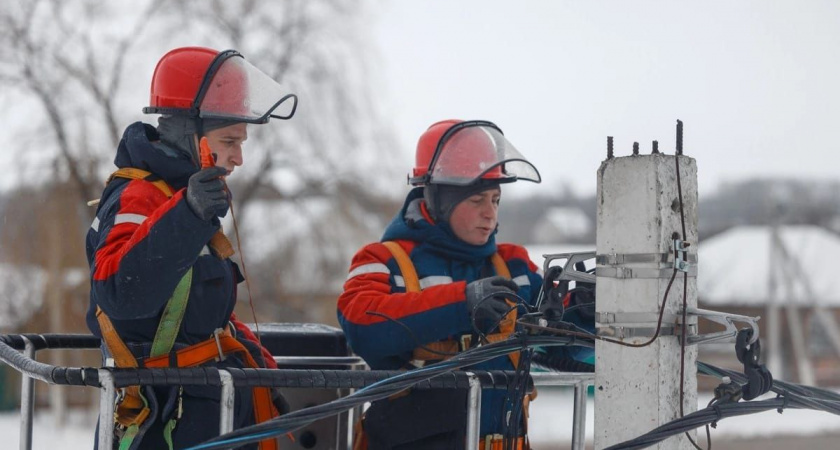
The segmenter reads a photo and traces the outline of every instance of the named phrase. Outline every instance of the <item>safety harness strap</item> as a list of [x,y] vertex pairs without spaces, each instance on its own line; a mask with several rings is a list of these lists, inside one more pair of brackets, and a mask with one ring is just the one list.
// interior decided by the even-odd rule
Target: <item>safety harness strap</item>
[[154,339],[150,353],[152,357],[167,354],[173,347],[185,313],[189,297],[189,293],[192,281],[192,268],[190,268],[176,286],[172,296],[167,303],[158,326]]
[[[504,336],[504,339],[498,339],[497,341],[506,339],[514,333],[517,319],[517,315],[516,303],[506,298],[506,303],[512,308],[511,312],[507,314],[499,324],[499,331],[498,335]],[[511,280],[511,275],[508,267],[505,261],[498,253],[494,253],[491,257],[491,261],[497,274]],[[508,355],[515,368],[519,366],[520,352],[513,352]],[[493,342],[488,335],[487,340],[492,343]]]
[[[412,359],[420,361],[434,361],[449,358],[458,352],[464,351],[470,348],[472,343],[472,335],[466,334],[461,336],[460,340],[448,340],[429,343],[421,347],[414,349]],[[506,340],[509,336],[502,333],[496,333],[485,336],[487,343],[494,343]],[[448,354],[450,356],[443,356]]]
[[[424,346],[432,351],[419,347],[413,351],[412,360],[425,361],[447,359],[456,353],[470,348],[470,335],[464,335],[458,340],[447,340],[430,343]],[[414,265],[404,248],[396,241],[386,241],[381,243],[391,252],[398,265],[406,286],[406,292],[418,292],[422,290],[419,283],[419,279]],[[518,311],[514,308],[499,324],[499,332],[485,336],[486,340],[491,343],[505,340],[514,332]],[[502,256],[495,252],[490,258],[497,275],[510,279],[511,275],[508,267]],[[511,352],[509,357],[514,367],[518,367],[520,356],[519,352]],[[512,307],[516,304],[507,299],[508,304]]]
[[[161,368],[170,367],[172,362],[176,362],[177,367],[189,367],[198,366],[210,361],[223,359],[227,354],[238,353],[245,361],[246,366],[250,368],[257,368],[261,367],[252,356],[245,346],[234,337],[228,328],[217,330],[213,337],[201,342],[174,352],[174,355],[164,354],[154,357],[150,357],[143,360],[143,366],[149,368]],[[262,423],[279,415],[273,403],[270,388],[266,387],[255,387],[252,391],[253,407],[256,423]],[[266,439],[259,443],[259,450],[277,450],[276,439]]]
[[[144,422],[150,413],[146,400],[142,396],[139,386],[127,386],[123,392],[123,399],[116,408],[115,415],[115,420],[120,426],[128,428],[121,441],[121,448],[123,447],[122,441],[127,441],[129,446],[136,434],[140,424]],[[112,323],[106,314],[97,306],[96,315],[105,344],[117,367],[137,368],[138,364],[132,353],[118,335]]]
[[171,187],[162,179],[151,180],[151,178],[155,176],[150,172],[140,169],[128,167],[130,168],[122,168],[112,173],[106,181],[106,185],[110,183],[115,177],[130,179],[140,179],[148,181],[154,185],[168,197],[172,197],[174,194]]
[[414,265],[409,256],[403,247],[395,241],[388,241],[381,243],[390,251],[397,263],[406,285],[406,292],[420,292],[421,290],[419,282],[419,278],[416,272]]
[[[487,435],[479,441],[478,450],[505,450],[503,435],[499,434],[493,434],[491,435]],[[529,450],[530,446],[526,437],[518,437],[512,448],[516,450]]]
[[[136,179],[143,180],[152,183],[168,197],[172,197],[174,194],[172,189],[166,182],[161,179],[156,179],[153,173],[141,169],[133,168],[121,168],[111,174],[107,180],[106,185],[115,178]],[[224,233],[221,227],[212,237],[208,244],[219,258],[223,260],[232,256],[235,252],[231,243]]]

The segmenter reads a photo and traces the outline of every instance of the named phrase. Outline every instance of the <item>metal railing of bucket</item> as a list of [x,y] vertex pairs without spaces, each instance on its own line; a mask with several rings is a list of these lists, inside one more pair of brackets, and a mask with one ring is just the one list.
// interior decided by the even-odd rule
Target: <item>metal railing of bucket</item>
[[[406,372],[395,371],[286,369],[248,369],[184,368],[138,369],[65,367],[40,363],[35,358],[37,350],[46,349],[100,349],[100,340],[92,335],[53,334],[0,335],[0,360],[22,373],[20,449],[31,450],[34,407],[33,383],[36,379],[49,384],[100,387],[100,423],[108,423],[113,420],[113,408],[118,388],[134,385],[205,385],[218,386],[222,392],[220,416],[220,433],[225,434],[233,429],[234,387],[249,387],[264,386],[307,389],[360,389]],[[506,389],[515,375],[513,371],[453,371],[415,384],[414,389],[468,389],[467,449],[478,449],[478,431],[482,389]],[[572,438],[572,450],[582,450],[584,446],[587,388],[594,383],[594,373],[541,372],[531,374],[532,386],[574,386],[574,416]],[[279,364],[318,366],[359,365],[362,361],[356,357],[277,357]],[[114,434],[99,432],[98,448],[112,448]],[[344,444],[348,448],[352,447],[349,438]]]

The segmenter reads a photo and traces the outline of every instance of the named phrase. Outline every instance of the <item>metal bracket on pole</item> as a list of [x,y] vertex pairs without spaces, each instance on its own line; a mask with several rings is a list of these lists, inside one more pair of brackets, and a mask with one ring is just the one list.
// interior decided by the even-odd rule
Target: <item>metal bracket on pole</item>
[[[749,344],[755,343],[758,338],[759,332],[758,321],[761,317],[752,317],[722,312],[689,307],[686,311],[686,317],[689,322],[686,341],[687,345],[703,344],[726,340],[734,342],[738,330],[734,322],[740,322],[749,325],[753,331]],[[650,337],[655,334],[658,313],[610,313],[598,312],[596,316],[599,336],[605,336],[617,338]],[[659,335],[664,336],[681,335],[682,313],[664,313]],[[704,334],[698,334],[697,322],[699,318],[707,319],[725,326],[726,330]]]
[[[598,312],[596,316],[596,326],[598,330],[598,335],[620,339],[639,337],[652,337],[656,333],[659,313],[623,312],[614,313]],[[659,330],[659,336],[672,336],[678,334],[678,318],[676,314],[670,313],[663,313],[663,318]],[[696,332],[696,325],[690,325]]]
[[704,334],[692,334],[688,335],[686,341],[687,345],[703,344],[717,341],[728,340],[734,343],[738,330],[734,323],[737,322],[745,323],[751,327],[753,332],[749,344],[755,343],[759,337],[759,330],[758,321],[761,316],[753,317],[717,311],[694,308],[690,307],[686,309],[686,317],[704,318],[725,326],[727,330]]
[[[667,279],[673,276],[674,270],[685,272],[691,277],[697,277],[697,254],[688,254],[689,243],[677,239],[673,240],[673,251],[665,253],[621,253],[599,254],[595,256],[597,266],[595,272],[595,276],[622,279]],[[625,264],[653,264],[657,267],[626,267]]]

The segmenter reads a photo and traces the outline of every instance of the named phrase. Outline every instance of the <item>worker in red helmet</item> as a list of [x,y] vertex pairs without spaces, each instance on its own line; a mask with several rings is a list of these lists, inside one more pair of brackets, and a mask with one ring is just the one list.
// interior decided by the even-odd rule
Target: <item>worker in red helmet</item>
[[[505,340],[512,334],[518,312],[517,301],[535,305],[543,278],[521,245],[495,243],[502,185],[522,180],[540,183],[538,170],[514,148],[495,124],[485,121],[446,120],[433,124],[418,140],[415,167],[408,180],[415,187],[408,195],[401,210],[386,229],[381,241],[364,246],[353,258],[343,294],[338,298],[338,318],[352,349],[364,359],[373,370],[413,369],[446,358],[483,343]],[[466,390],[419,390],[373,403],[364,416],[356,448],[383,449],[464,449],[466,444]],[[517,410],[504,391],[484,390],[482,399],[479,449],[496,449],[507,443],[520,450],[528,447],[522,415],[509,421],[506,412]],[[513,370],[520,364],[518,352],[473,366],[485,370]]]
[[[294,114],[297,99],[234,50],[220,51],[196,46],[171,50],[160,59],[152,77],[150,103],[143,112],[160,115],[157,127],[139,122],[127,126],[114,158],[118,170],[111,175],[103,192],[85,244],[91,273],[90,307],[86,318],[90,330],[103,340],[102,352],[106,363],[119,367],[165,368],[170,367],[264,368],[276,366],[272,356],[259,345],[253,333],[232,315],[242,274],[231,258],[234,252],[219,223],[230,207],[230,194],[223,179],[244,162],[242,147],[247,138],[247,125],[267,123],[270,118],[289,119]],[[115,443],[121,449],[185,448],[219,435],[220,389],[215,386],[161,386],[143,385],[124,388],[115,407],[115,423],[99,423],[98,434],[115,432]],[[268,388],[237,388],[233,427],[239,428],[276,417],[282,401]],[[260,450],[277,448],[274,439],[258,443]]]

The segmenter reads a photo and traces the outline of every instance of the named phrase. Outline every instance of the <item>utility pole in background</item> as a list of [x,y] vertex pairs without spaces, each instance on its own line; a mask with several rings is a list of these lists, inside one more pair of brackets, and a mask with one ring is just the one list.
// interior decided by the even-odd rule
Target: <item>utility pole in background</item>
[[[697,228],[697,169],[695,159],[678,155],[682,202],[680,203],[675,156],[659,154],[656,141],[651,155],[639,155],[637,143],[631,156],[616,158],[612,156],[612,138],[608,138],[608,159],[603,162],[598,172],[597,203],[597,325],[599,335],[635,344],[645,343],[654,336],[661,304],[674,271],[674,242],[676,233],[678,240],[691,243],[682,257],[691,262],[688,274],[686,305],[690,308],[697,306],[696,270]],[[596,340],[595,409],[595,448],[599,449],[634,438],[681,416],[680,399],[681,346],[679,338],[684,286],[684,272],[677,271],[668,294],[659,337],[645,347],[633,348]],[[697,406],[696,346],[686,346],[684,359],[683,414],[694,412]],[[666,440],[652,449],[693,449],[684,433]],[[678,123],[677,154],[681,155],[681,123]],[[696,317],[687,321],[696,324]]]

